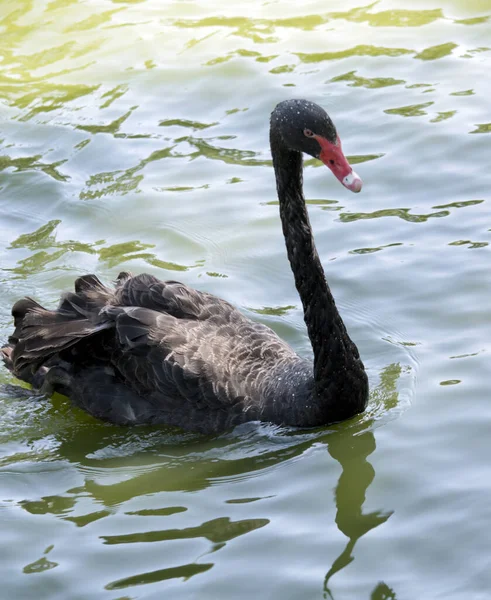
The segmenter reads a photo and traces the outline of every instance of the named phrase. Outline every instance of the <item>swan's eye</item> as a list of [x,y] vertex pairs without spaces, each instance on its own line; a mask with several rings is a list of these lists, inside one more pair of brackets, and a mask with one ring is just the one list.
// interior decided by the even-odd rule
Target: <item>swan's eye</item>
[[314,137],[314,133],[309,129],[304,129],[303,133],[304,133],[305,136],[310,138]]

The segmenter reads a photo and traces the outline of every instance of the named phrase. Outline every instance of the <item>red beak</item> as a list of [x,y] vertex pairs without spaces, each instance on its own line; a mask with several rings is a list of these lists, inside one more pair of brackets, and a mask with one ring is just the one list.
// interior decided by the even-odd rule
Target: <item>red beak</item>
[[343,153],[339,136],[334,144],[328,141],[326,138],[316,135],[315,138],[321,147],[319,158],[333,173],[338,180],[348,189],[356,193],[360,191],[362,187],[362,180],[351,167]]

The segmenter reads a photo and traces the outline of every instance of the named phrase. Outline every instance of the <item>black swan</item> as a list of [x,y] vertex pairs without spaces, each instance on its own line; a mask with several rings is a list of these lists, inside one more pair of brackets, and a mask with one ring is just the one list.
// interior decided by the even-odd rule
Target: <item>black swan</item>
[[95,417],[117,424],[163,423],[206,433],[217,432],[244,422],[257,420],[298,427],[320,426],[349,418],[365,409],[368,398],[368,379],[357,348],[347,332],[327,283],[315,246],[302,189],[302,152],[321,159],[348,190],[359,192],[363,184],[345,158],[335,127],[326,112],[316,104],[305,100],[287,100],[278,104],[271,115],[270,140],[281,218],[288,256],[304,311],[304,318],[314,354],[313,364],[299,356],[268,327],[249,320],[228,302],[175,281],[163,282],[148,274],[133,276],[125,271],[118,276],[115,288],[107,288],[93,275],[82,276],[75,281],[75,292],[64,293],[56,311],[46,310],[30,297],[17,301],[12,310],[16,329],[1,352],[6,366],[16,377],[30,384],[42,394],[60,393]]

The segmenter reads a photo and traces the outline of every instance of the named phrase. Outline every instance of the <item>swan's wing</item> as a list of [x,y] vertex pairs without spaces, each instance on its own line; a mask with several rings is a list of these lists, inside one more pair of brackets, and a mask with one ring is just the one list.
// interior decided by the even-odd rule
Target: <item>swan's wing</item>
[[115,305],[147,308],[154,311],[167,313],[178,319],[201,320],[216,320],[225,321],[242,316],[231,304],[211,294],[197,290],[177,281],[162,281],[151,275],[145,274],[135,276],[122,272],[118,278],[118,282],[113,301]]
[[[108,317],[109,313],[103,313],[106,307],[142,308],[157,314],[167,315],[175,320],[196,322],[203,321],[222,325],[232,322],[248,321],[229,303],[210,294],[200,292],[181,283],[172,281],[164,282],[150,275],[144,274],[134,277],[124,272],[119,275],[115,289],[107,287],[94,275],[86,275],[78,278],[75,282],[75,291],[64,293],[56,310],[49,312],[32,299],[23,299],[16,303],[12,310],[15,323],[15,331],[10,338],[12,369],[16,374],[31,364],[33,369],[45,360],[102,330],[110,329],[115,326]],[[182,334],[190,327],[189,323],[182,326]],[[93,345],[96,350],[98,339]]]
[[289,346],[271,330],[263,325],[245,320],[238,327],[225,323],[219,326],[209,321],[185,320],[140,307],[109,307],[104,311],[115,323],[118,347],[112,354],[111,362],[133,389],[161,404],[162,410],[229,409],[235,404],[241,410],[253,409],[251,398],[261,396],[265,390],[260,389],[268,380],[267,374],[282,360],[291,360],[295,355]]

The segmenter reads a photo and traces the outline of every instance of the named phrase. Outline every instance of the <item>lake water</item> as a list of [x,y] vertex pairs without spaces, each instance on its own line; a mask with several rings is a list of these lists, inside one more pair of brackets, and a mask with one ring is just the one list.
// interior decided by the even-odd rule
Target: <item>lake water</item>
[[[50,400],[15,399],[5,391],[0,398],[0,565],[3,600],[184,599],[485,600],[491,595],[491,405],[490,401],[491,299],[491,0],[415,0],[410,6],[401,0],[308,2],[226,0],[2,0],[0,4],[0,339],[11,331],[10,305],[27,293],[50,307],[78,275],[92,271],[108,282],[121,270],[145,271],[218,294],[274,329],[305,357],[311,352],[282,237],[268,143],[268,116],[278,100],[307,97],[325,107],[336,123],[345,151],[366,185],[360,195],[350,194],[318,161],[306,161],[305,190],[318,249],[339,308],[367,366],[372,387],[367,413],[345,423],[307,433],[252,423],[219,436],[205,437],[163,427],[126,429],[96,422],[60,397]],[[17,383],[2,368],[0,384]]]

